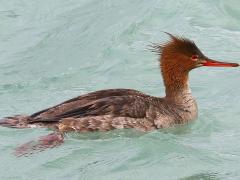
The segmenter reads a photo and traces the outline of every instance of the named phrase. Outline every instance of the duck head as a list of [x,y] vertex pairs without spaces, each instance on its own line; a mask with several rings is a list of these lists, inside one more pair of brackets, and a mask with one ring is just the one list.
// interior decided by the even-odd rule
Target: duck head
[[237,67],[240,65],[237,63],[233,63],[217,61],[209,58],[203,54],[193,41],[185,38],[175,36],[169,33],[166,33],[170,36],[170,40],[164,44],[155,44],[151,47],[153,47],[153,51],[158,53],[160,56],[160,66],[166,88],[166,96],[172,95],[176,95],[176,93],[188,89],[188,74],[191,70],[196,68],[205,66],[214,67]]

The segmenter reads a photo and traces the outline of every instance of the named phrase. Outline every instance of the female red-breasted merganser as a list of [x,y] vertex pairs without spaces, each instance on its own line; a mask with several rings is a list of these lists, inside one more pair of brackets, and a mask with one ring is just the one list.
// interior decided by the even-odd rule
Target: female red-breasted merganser
[[191,93],[188,83],[188,75],[190,70],[203,66],[226,67],[236,67],[240,65],[236,63],[229,63],[216,61],[208,58],[201,52],[194,42],[184,38],[177,37],[167,33],[170,37],[170,41],[162,45],[153,45],[153,50],[160,55],[160,66],[166,90],[166,96],[162,98],[151,96],[135,90],[127,89],[114,89],[102,90],[79,96],[52,107],[33,114],[29,116],[24,116],[20,115],[12,117],[8,117],[0,121],[0,125],[10,127],[22,128],[33,127],[48,127],[56,129],[56,133],[40,138],[41,144],[49,145],[61,143],[63,140],[62,132],[75,131],[79,132],[98,131],[106,131],[116,129],[129,128],[133,128],[144,131],[148,131],[156,129],[169,127],[178,124],[186,123],[197,118],[198,111],[196,102]]

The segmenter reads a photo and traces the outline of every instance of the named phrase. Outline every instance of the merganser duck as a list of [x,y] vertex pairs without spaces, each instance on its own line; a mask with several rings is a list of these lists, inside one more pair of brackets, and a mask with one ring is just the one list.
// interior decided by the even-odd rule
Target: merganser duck
[[[128,89],[110,89],[97,91],[74,98],[55,106],[35,113],[29,116],[25,116],[21,115],[5,118],[0,121],[1,126],[20,128],[43,127],[53,128],[57,132],[41,138],[38,147],[43,145],[51,147],[63,143],[63,137],[62,133],[72,131],[82,132],[103,131],[107,131],[115,129],[134,128],[143,131],[148,131],[157,129],[170,127],[179,124],[184,124],[197,118],[198,110],[196,101],[192,95],[188,84],[189,72],[193,69],[204,66],[225,67],[236,67],[240,64],[215,61],[205,56],[199,49],[193,41],[167,33],[170,37],[170,40],[164,44],[155,44],[151,46],[154,52],[157,52],[160,56],[159,60],[161,72],[164,82],[166,96],[161,98],[145,94],[136,90]],[[25,149],[26,151],[26,146],[22,146],[17,149],[19,150]]]

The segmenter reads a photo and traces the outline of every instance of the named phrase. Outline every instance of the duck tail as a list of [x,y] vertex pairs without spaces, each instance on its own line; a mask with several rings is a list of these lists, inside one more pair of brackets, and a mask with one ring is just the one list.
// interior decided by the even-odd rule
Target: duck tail
[[0,119],[0,126],[15,128],[29,128],[29,124],[28,124],[30,117],[31,116],[18,115],[17,116],[2,118],[4,119]]

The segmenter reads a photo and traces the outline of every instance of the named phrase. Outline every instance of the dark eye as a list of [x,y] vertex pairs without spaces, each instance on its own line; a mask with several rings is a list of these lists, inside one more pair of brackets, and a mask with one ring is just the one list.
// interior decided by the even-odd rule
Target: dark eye
[[198,55],[192,55],[191,59],[194,61],[197,61],[198,59]]

